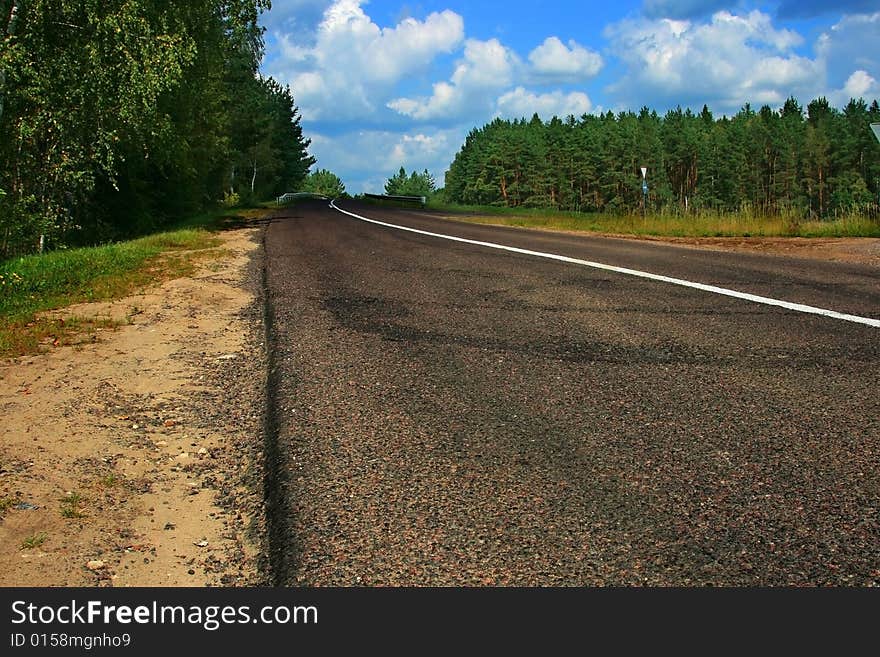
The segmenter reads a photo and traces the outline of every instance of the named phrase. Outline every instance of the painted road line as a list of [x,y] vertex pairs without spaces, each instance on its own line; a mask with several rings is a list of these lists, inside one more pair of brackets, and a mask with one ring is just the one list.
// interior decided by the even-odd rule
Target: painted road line
[[779,307],[796,312],[819,315],[834,319],[857,323],[880,329],[880,319],[876,319],[843,313],[831,310],[775,299],[667,276],[554,254],[525,249],[489,242],[474,240],[411,228],[368,218],[340,208],[332,200],[330,207],[344,214],[362,221],[390,228],[442,239],[569,263],[676,285],[766,305]]

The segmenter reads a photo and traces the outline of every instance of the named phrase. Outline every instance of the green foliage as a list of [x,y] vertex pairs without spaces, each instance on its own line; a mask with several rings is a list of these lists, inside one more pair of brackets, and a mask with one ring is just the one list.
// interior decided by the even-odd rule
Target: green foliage
[[238,207],[241,203],[241,199],[238,193],[227,191],[224,194],[222,203],[223,207],[228,208],[233,208]]
[[301,182],[312,163],[290,90],[256,73],[263,53],[262,29],[256,21],[269,0],[196,0],[171,4],[164,0],[0,0],[0,187],[7,193],[0,196],[0,259],[48,247],[96,243],[151,231],[177,218],[223,201],[224,193],[238,194],[243,201],[265,197]]
[[313,172],[306,178],[302,186],[302,191],[308,192],[325,196],[332,199],[338,198],[346,194],[344,185],[340,178],[328,170],[324,169],[320,170]]
[[256,78],[246,71],[239,75],[237,101],[232,107],[231,144],[233,153],[229,184],[230,191],[235,191],[247,201],[273,197],[300,186],[315,160],[305,151],[311,141],[303,139],[299,113],[294,104],[290,89],[281,86],[272,79]]
[[153,235],[124,243],[95,247],[54,251],[46,254],[25,256],[0,263],[0,318],[20,318],[76,300],[94,300],[106,298],[107,282],[141,268],[150,259],[167,250],[204,248],[211,243],[209,234],[201,230],[188,229]]
[[23,540],[20,546],[20,550],[27,550],[36,548],[42,546],[48,538],[48,534],[45,532],[40,532],[29,536]]
[[402,166],[398,173],[387,180],[385,184],[385,191],[387,195],[410,196],[421,196],[428,197],[435,191],[436,187],[433,176],[426,169],[421,173],[413,172],[409,176]]
[[61,498],[61,508],[60,510],[62,517],[70,519],[81,518],[85,516],[85,514],[82,509],[83,498],[78,492],[71,492]]
[[[870,122],[880,121],[878,101],[851,100],[842,112],[830,107],[825,98],[812,101],[805,111],[792,97],[778,112],[765,105],[757,113],[747,104],[735,116],[716,119],[707,106],[698,114],[677,107],[662,117],[645,107],[641,111],[541,121],[538,117],[511,121],[499,119],[470,132],[446,174],[444,197],[449,203],[520,208],[530,207],[624,214],[646,211],[691,215],[702,212],[740,212],[762,216],[793,216],[810,219],[833,219],[843,213],[877,217],[880,188],[880,148],[869,129]],[[645,208],[640,168],[648,168],[649,194]],[[402,184],[404,171],[388,183]]]

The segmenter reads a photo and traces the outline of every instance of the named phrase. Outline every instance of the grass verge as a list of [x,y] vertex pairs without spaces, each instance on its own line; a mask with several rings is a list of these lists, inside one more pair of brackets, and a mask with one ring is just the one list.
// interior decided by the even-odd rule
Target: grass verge
[[763,217],[742,213],[705,213],[682,216],[673,214],[625,215],[565,212],[551,210],[429,204],[429,209],[450,213],[450,217],[465,222],[558,230],[675,237],[880,237],[880,222],[865,217],[847,216],[825,221],[799,221],[789,217]]
[[37,352],[42,345],[58,345],[94,339],[96,331],[118,326],[120,322],[99,318],[78,317],[58,319],[45,316],[46,312],[78,303],[116,299],[153,284],[190,274],[194,269],[194,260],[221,243],[211,230],[242,225],[263,213],[258,210],[234,211],[225,210],[192,217],[175,229],[124,242],[96,247],[62,250],[0,262],[0,358]]

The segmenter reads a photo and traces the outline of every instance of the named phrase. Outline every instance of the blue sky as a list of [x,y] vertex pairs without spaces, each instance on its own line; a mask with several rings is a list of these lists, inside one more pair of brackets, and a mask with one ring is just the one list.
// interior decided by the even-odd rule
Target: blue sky
[[662,112],[678,105],[700,109],[705,102],[717,114],[734,114],[743,104],[779,106],[791,95],[805,103],[821,95],[840,108],[851,98],[880,99],[880,0],[776,0],[767,2],[712,0],[619,0],[615,2],[494,0],[274,0],[273,9],[261,18],[266,30],[266,54],[262,72],[291,87],[318,165],[339,174],[350,193],[377,191],[401,167],[430,170],[441,186],[445,172],[468,132],[498,117],[565,116],[649,107]]

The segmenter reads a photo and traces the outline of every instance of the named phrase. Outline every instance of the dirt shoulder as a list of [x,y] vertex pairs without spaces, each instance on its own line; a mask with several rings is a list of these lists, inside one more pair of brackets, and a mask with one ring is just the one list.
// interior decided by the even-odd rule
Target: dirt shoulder
[[714,250],[747,252],[790,257],[807,258],[867,265],[880,266],[880,238],[808,238],[794,237],[776,238],[760,237],[738,238],[730,237],[710,238],[660,237],[614,235],[613,237],[661,242],[681,247]]
[[[814,238],[792,237],[685,237],[638,235],[576,231],[539,227],[510,226],[501,221],[496,224],[523,230],[534,230],[572,234],[588,237],[604,237],[655,242],[686,248],[709,250],[758,253],[768,255],[815,259],[865,265],[880,266],[880,238]],[[461,215],[436,212],[436,216],[456,221],[462,221]]]
[[265,372],[261,317],[255,298],[259,288],[253,254],[258,248],[258,228],[247,228],[221,233],[222,246],[198,257],[197,273],[111,303],[79,305],[63,311],[73,315],[130,318],[130,323],[116,330],[96,333],[93,341],[73,347],[51,348],[42,354],[0,362],[0,586],[232,586],[262,584],[262,415]]

